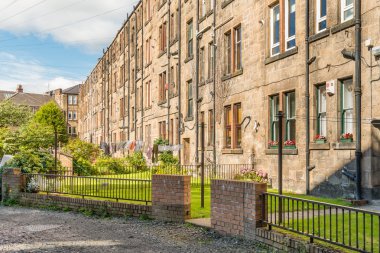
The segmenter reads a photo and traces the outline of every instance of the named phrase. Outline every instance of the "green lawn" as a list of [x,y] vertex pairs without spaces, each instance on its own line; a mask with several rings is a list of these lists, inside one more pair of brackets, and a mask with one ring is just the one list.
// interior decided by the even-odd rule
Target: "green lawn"
[[[353,212],[349,215],[346,211],[345,214],[338,214],[326,215],[326,219],[322,216],[308,219],[298,220],[285,220],[285,226],[294,230],[304,231],[307,234],[314,234],[314,235],[334,242],[343,243],[347,245],[351,244],[352,247],[357,247],[362,250],[377,252],[380,252],[379,243],[380,239],[379,234],[379,219],[377,215],[372,217],[368,214],[358,214],[358,216]],[[289,232],[294,236],[307,240],[308,237],[299,235],[295,233]],[[321,241],[315,240],[320,244],[331,247],[331,244]],[[351,250],[343,249],[340,246],[339,249],[345,252],[352,252]],[[277,230],[284,233],[284,230],[276,229]]]

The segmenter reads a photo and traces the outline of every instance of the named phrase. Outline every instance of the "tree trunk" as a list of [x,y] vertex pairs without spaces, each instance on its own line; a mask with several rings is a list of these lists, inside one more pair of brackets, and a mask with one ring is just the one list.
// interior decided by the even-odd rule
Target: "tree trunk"
[[54,144],[55,154],[55,171],[57,171],[57,157],[58,141],[58,133],[59,132],[55,131],[55,140]]

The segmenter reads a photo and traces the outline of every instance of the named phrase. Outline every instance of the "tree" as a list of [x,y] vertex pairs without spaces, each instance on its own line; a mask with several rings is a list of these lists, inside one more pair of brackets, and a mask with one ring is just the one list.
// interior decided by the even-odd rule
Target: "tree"
[[55,161],[55,169],[57,169],[57,157],[58,145],[58,141],[66,143],[68,139],[67,134],[66,121],[65,123],[64,115],[62,111],[57,104],[53,100],[40,108],[36,113],[34,117],[35,121],[43,125],[52,127],[54,134],[54,139]]
[[79,160],[80,158],[88,161],[92,163],[100,156],[102,152],[100,148],[96,145],[91,143],[88,143],[77,138],[73,139],[71,139],[63,149],[66,152],[70,153],[73,157],[74,159]]
[[11,102],[11,101],[6,100],[2,102],[0,102],[0,132],[2,128],[13,127],[18,127],[28,122],[31,117],[32,117],[32,113],[31,111],[27,106],[17,105]]

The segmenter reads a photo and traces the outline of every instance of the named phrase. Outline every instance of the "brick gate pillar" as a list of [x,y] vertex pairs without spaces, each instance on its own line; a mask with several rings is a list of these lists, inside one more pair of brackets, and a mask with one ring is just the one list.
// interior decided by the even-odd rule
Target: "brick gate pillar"
[[12,168],[8,169],[4,169],[2,176],[2,195],[3,201],[7,199],[17,199],[19,196],[21,191],[24,186],[24,180],[21,171],[21,169],[15,168]]
[[262,221],[264,215],[263,210],[264,200],[262,195],[267,189],[267,184],[243,181],[219,180],[212,180],[211,185],[211,224],[213,229],[222,234],[243,237],[249,239],[255,239],[256,235],[256,228],[263,226]]
[[152,214],[153,218],[164,221],[183,222],[191,217],[191,176],[162,175],[153,175],[152,184]]

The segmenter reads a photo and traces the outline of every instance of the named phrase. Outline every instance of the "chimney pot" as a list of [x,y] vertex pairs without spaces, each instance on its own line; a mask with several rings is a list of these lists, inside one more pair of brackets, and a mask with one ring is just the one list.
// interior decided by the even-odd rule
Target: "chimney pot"
[[18,86],[17,84],[17,90],[16,88],[17,93],[23,93],[23,87],[20,83]]

